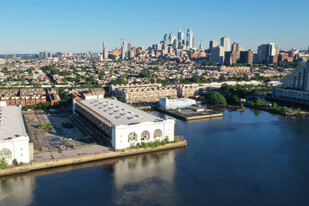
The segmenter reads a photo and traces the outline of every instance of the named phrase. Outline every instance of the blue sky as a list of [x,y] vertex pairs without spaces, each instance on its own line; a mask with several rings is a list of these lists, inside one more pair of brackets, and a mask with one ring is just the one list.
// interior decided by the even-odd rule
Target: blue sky
[[288,49],[294,48],[305,49],[309,46],[309,28],[307,24],[309,17],[309,0],[191,0],[109,0],[48,0],[0,0],[0,54],[17,53],[37,53],[41,51],[82,52],[91,51],[96,52],[100,51],[103,40],[109,50],[119,46],[121,37],[134,45],[147,47],[162,40],[164,34],[172,32],[175,36],[179,25],[184,32],[188,28],[192,28],[195,36],[197,46],[202,39],[205,48],[210,40],[218,40],[223,36],[230,36],[232,42],[240,42],[245,49],[256,49],[259,44],[273,42],[280,44],[281,48]]

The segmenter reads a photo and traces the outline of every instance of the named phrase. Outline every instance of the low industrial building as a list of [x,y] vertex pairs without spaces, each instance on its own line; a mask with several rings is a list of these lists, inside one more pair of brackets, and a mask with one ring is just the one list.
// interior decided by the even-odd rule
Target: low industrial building
[[186,107],[194,105],[197,102],[193,99],[185,98],[174,99],[170,99],[165,97],[166,98],[160,98],[159,103],[160,108],[169,109],[186,108]]
[[90,100],[73,101],[73,110],[74,114],[80,116],[85,119],[101,132],[107,136],[112,147],[117,150],[134,146],[138,143],[146,142],[161,141],[167,138],[172,142],[174,139],[174,126],[175,122],[173,118],[163,119],[119,101],[115,99],[92,99]]
[[12,164],[12,163],[15,158],[17,162],[29,163],[32,158],[33,160],[33,144],[29,142],[29,137],[26,131],[24,122],[23,117],[21,111],[21,106],[7,106],[5,102],[0,102],[0,159],[6,160],[8,164]]

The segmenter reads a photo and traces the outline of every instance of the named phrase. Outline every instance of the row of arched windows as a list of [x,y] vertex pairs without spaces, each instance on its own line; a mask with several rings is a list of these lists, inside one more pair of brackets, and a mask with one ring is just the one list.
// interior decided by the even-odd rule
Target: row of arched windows
[[[141,134],[141,141],[149,141],[150,139],[150,132],[146,130],[144,130]],[[128,136],[128,142],[136,142],[138,140],[138,136],[137,133],[133,132],[131,132]],[[153,137],[153,139],[160,138],[162,137],[162,130],[158,129],[157,128],[154,132]]]
[[5,148],[1,150],[0,151],[0,159],[3,159],[1,158],[6,159],[12,159],[12,153],[9,149]]

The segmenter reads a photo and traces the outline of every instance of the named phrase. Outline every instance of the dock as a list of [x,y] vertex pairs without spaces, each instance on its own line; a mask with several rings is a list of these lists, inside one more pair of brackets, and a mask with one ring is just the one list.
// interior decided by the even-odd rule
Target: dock
[[194,111],[191,109],[183,109],[180,111],[174,110],[170,110],[158,107],[159,108],[155,108],[159,111],[174,117],[180,119],[187,121],[194,120],[198,120],[214,118],[219,118],[223,117],[223,113],[218,113],[214,111],[206,111],[198,112]]

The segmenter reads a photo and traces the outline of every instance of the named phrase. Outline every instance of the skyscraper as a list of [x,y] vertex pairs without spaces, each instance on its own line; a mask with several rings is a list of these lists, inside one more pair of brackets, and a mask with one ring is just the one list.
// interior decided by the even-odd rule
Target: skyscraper
[[108,51],[106,47],[105,49],[105,45],[103,41],[103,50],[102,55],[103,59],[108,59]]
[[163,49],[164,49],[168,46],[169,42],[168,34],[166,34],[164,35],[163,44]]
[[209,49],[211,50],[213,48],[218,46],[218,43],[216,41],[212,40],[209,42]]
[[203,50],[203,45],[201,40],[199,47],[199,50]]
[[178,31],[178,41],[181,42],[182,42],[182,41],[184,38],[184,33],[182,32],[181,31],[179,26]]
[[274,43],[270,43],[266,44],[263,44],[258,47],[258,63],[260,63],[264,64],[268,63],[271,58],[272,60],[274,56],[275,58],[279,53],[280,46]]
[[127,48],[127,42],[124,40],[121,47],[121,59],[124,60],[126,56]]
[[253,62],[253,50],[250,50],[246,51],[240,51],[240,58],[239,62],[241,63],[252,64]]
[[176,49],[177,49],[178,42],[177,44],[177,38],[171,33],[170,32],[169,39],[169,44],[173,45],[173,48]]
[[187,44],[190,50],[191,49],[193,48],[193,33],[192,29],[189,28],[187,31]]
[[224,48],[221,46],[216,46],[218,47],[213,47],[211,50],[211,62],[222,63],[224,62]]
[[223,37],[222,37],[220,41],[220,46],[222,46],[223,47],[225,52],[227,51],[231,51],[231,47],[230,38],[227,36]]

